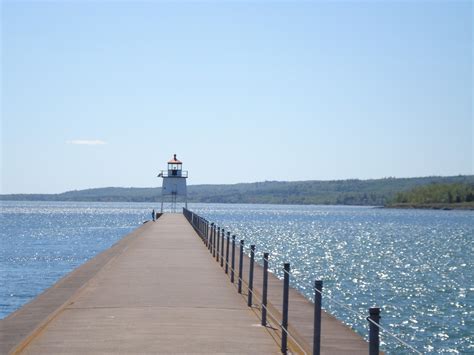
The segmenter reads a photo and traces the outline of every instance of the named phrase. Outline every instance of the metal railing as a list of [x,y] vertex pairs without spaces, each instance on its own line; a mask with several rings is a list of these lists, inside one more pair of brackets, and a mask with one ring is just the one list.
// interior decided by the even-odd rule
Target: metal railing
[[[232,234],[232,241],[230,241],[230,232],[227,230],[225,253],[224,255],[225,230],[213,223],[183,207],[183,213],[207,247],[210,253],[223,268],[227,275],[230,270],[230,282],[235,285],[235,272],[238,271],[237,284],[237,292],[241,295],[243,283],[247,288],[247,305],[252,308],[255,297],[259,300],[261,313],[261,325],[266,327],[269,323],[269,317],[278,325],[281,332],[281,352],[286,354],[288,350],[288,337],[303,354],[308,353],[302,343],[296,339],[296,334],[291,334],[288,323],[289,305],[289,289],[291,270],[289,262],[283,264],[283,301],[281,315],[277,316],[270,311],[268,303],[268,275],[269,253],[263,253],[263,273],[262,296],[258,298],[253,288],[255,255],[255,245],[251,245],[249,249],[250,258],[248,284],[243,279],[243,258],[245,246],[245,241],[240,239],[239,262],[238,270],[235,270],[235,260],[236,236]],[[380,340],[380,331],[391,337],[414,353],[421,354],[419,351],[380,325],[380,307],[370,307],[368,311],[369,317],[339,302],[327,295],[323,295],[323,280],[314,280],[314,306],[312,355],[319,355],[321,350],[321,327],[322,305],[323,299],[335,304],[368,321],[369,329],[369,355],[379,354]],[[229,257],[229,249],[231,249],[231,253]]]
[[159,174],[158,173],[158,177],[180,177],[187,178],[188,176],[188,171],[180,170],[176,170],[176,174],[175,175],[171,169],[171,174],[169,170],[161,170]]

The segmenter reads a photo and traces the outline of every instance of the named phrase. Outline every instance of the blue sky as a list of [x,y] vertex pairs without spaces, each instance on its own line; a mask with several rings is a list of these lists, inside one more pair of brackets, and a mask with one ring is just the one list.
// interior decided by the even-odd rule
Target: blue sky
[[250,1],[241,2],[83,1],[32,2],[2,1],[1,193],[46,193],[105,186],[159,186],[162,182],[156,176],[175,152],[190,172],[189,184],[250,182],[268,180],[294,180],[396,177],[473,174],[472,55],[473,8],[470,1],[292,1],[284,2]]

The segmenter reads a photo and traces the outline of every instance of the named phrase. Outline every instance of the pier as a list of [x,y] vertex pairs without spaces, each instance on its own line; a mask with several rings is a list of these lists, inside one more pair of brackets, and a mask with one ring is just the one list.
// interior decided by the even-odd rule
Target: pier
[[[246,354],[313,353],[314,319],[315,305],[293,289],[289,289],[287,295],[291,307],[284,322],[285,282],[268,273],[265,311],[266,323],[262,325],[262,301],[263,268],[246,255],[240,256],[238,248],[234,248],[234,265],[231,264],[232,247],[227,236],[217,236],[208,223],[194,224],[197,216],[186,210],[184,214],[165,214],[156,221],[146,223],[114,245],[65,277],[32,301],[0,322],[1,354],[101,353],[225,353]],[[369,354],[369,344],[353,331],[323,311],[321,317],[321,353],[340,354]],[[282,350],[282,338],[286,338],[286,348]],[[240,264],[244,271],[239,278],[238,269]],[[283,316],[283,324],[278,321]]]

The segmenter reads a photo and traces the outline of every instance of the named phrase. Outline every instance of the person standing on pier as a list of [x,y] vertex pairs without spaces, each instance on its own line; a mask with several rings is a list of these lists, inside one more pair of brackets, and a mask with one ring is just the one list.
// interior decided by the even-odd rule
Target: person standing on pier
[[155,222],[155,214],[156,216],[155,211],[153,208],[152,215],[153,222]]

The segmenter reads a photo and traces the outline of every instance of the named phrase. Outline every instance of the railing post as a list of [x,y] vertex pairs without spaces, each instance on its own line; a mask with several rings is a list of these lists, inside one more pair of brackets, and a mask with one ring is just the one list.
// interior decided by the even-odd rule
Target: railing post
[[231,270],[231,277],[230,279],[231,283],[234,283],[234,279],[235,261],[235,241],[236,237],[234,234],[232,237],[232,245]]
[[229,256],[229,252],[230,236],[230,232],[227,232],[227,237],[226,250],[225,267],[225,273],[228,274],[228,270]]
[[213,247],[212,249],[214,259],[215,257],[216,241],[216,237],[218,232],[218,228],[216,225],[214,229],[213,242]]
[[211,239],[211,242],[210,251],[212,255],[213,251],[213,250],[215,246],[215,238],[216,230],[216,226],[214,223]]
[[255,245],[250,245],[251,250],[250,255],[249,273],[248,294],[248,298],[247,303],[248,307],[251,307],[253,303],[252,301],[253,297],[253,281],[254,269],[255,249]]
[[369,319],[375,323],[369,322],[369,355],[379,355],[379,327],[375,324],[379,324],[380,318],[380,308],[376,307],[370,307],[369,310]]
[[211,254],[212,254],[212,244],[213,240],[212,240],[214,232],[215,226],[213,222],[212,224],[210,234],[209,242],[209,246],[208,247]]
[[[216,244],[217,246],[217,250],[219,247],[219,241],[220,231],[220,227],[217,227],[217,232],[214,238],[214,242],[213,257],[216,257]],[[217,257],[218,259],[218,255],[217,253]]]
[[313,355],[320,355],[321,335],[321,318],[322,296],[322,292],[323,282],[320,280],[316,280],[314,285],[315,289],[314,300],[314,315],[313,338]]
[[209,250],[212,255],[213,238],[214,233],[215,229],[215,225],[213,222],[212,225],[210,236],[209,249]]
[[284,355],[287,353],[288,323],[288,319],[289,287],[290,263],[284,263],[284,277],[283,298],[282,321],[281,325],[282,329],[281,347],[281,351]]
[[208,249],[210,252],[211,248],[212,242],[212,237],[214,225],[214,222],[212,222],[210,228],[209,238],[208,245]]
[[215,251],[216,237],[217,231],[217,227],[215,224],[214,229],[212,244],[212,249],[213,257],[215,257]]
[[241,294],[242,292],[242,286],[243,268],[243,254],[244,244],[244,240],[240,240],[240,250],[239,265],[238,284],[238,293]]
[[221,256],[221,260],[220,264],[222,268],[224,264],[224,244],[225,233],[223,228],[221,236],[221,253],[220,258]]
[[262,305],[261,310],[262,316],[261,325],[266,327],[267,323],[267,303],[268,281],[268,263],[269,253],[264,253],[263,258],[263,276],[262,297]]

